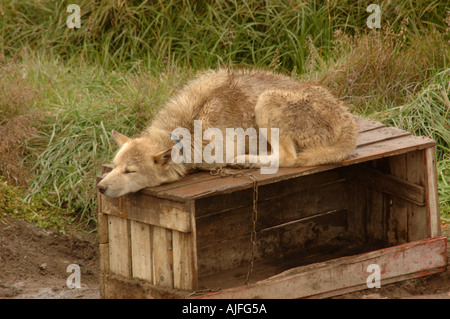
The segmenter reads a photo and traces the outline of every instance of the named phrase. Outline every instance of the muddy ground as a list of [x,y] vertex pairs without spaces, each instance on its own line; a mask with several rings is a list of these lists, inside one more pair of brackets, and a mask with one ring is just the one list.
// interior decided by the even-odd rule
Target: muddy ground
[[[0,223],[0,298],[85,299],[100,298],[98,280],[99,272],[98,251],[95,234],[88,235],[78,232],[73,232],[68,235],[63,235],[44,229],[23,221],[9,218]],[[417,298],[450,299],[450,271],[448,266],[445,272],[438,274],[383,286],[379,289],[372,289],[344,295],[336,298],[380,299],[385,298],[391,299],[398,298]],[[67,271],[67,267],[71,264],[76,264],[80,266],[81,274],[81,288],[68,289],[66,282],[67,278],[73,273]],[[450,236],[450,228],[443,229],[443,234]],[[450,249],[448,249],[447,257],[450,262]]]

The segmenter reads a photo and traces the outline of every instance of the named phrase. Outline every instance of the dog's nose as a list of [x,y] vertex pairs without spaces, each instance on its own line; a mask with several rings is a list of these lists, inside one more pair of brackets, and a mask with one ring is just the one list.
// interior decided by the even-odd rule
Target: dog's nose
[[107,188],[108,187],[99,184],[98,186],[97,184],[98,191],[103,194],[106,190]]

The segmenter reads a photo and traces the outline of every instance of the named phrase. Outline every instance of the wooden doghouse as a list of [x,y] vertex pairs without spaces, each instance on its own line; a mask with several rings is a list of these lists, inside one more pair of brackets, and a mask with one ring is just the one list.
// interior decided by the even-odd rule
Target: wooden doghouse
[[[223,177],[201,172],[189,175],[178,182],[147,189],[116,199],[109,199],[99,194],[98,230],[100,247],[101,275],[101,297],[106,298],[277,298],[326,297],[367,288],[367,279],[372,273],[368,265],[379,265],[381,285],[443,271],[446,266],[446,238],[440,235],[440,226],[434,141],[424,137],[416,137],[405,131],[358,117],[360,135],[357,148],[349,159],[338,164],[304,168],[281,168],[276,174],[262,175],[259,170],[244,170],[257,180],[257,218],[254,229],[254,182],[248,175]],[[111,165],[104,165],[99,181],[111,169]],[[256,230],[256,240],[251,234]]]

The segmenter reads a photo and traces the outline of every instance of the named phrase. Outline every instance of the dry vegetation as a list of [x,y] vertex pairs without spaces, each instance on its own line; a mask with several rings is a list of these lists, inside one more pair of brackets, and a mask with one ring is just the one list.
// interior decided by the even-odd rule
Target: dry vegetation
[[155,2],[129,1],[72,1],[81,5],[82,27],[75,31],[65,25],[67,1],[0,1],[0,173],[3,177],[0,196],[0,215],[16,213],[24,218],[51,221],[47,224],[60,227],[66,218],[95,224],[95,177],[102,163],[110,159],[115,149],[110,133],[113,128],[130,135],[137,134],[169,96],[199,69],[221,66],[244,66],[255,65],[325,84],[354,107],[353,112],[437,139],[440,201],[443,220],[450,220],[450,137],[449,86],[450,19],[449,4],[444,1],[382,1],[382,29],[369,30],[366,25],[368,1],[317,1],[301,3],[287,0],[267,1],[163,1]]

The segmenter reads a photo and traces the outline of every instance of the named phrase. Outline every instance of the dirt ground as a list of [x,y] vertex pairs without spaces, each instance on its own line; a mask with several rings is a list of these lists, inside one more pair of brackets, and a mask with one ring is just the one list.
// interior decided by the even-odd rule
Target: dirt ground
[[[98,251],[95,234],[89,235],[78,233],[63,235],[44,229],[23,221],[9,218],[0,223],[0,298],[83,299],[93,299],[100,298],[98,280],[99,272]],[[383,286],[379,289],[371,289],[335,297],[336,298],[377,299],[417,298],[450,299],[450,266],[445,272],[429,276]],[[71,264],[76,264],[80,266],[81,274],[81,288],[68,289],[66,282],[72,272],[67,272],[67,267]],[[443,229],[443,234],[450,238],[450,228]],[[448,261],[450,262],[450,248],[447,252]]]

